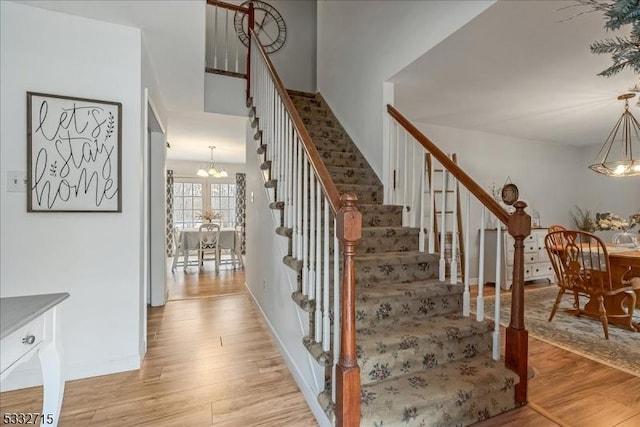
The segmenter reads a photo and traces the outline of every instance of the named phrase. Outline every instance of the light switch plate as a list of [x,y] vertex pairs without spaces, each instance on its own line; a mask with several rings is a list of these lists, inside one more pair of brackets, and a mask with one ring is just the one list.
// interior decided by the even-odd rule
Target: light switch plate
[[27,181],[26,172],[22,171],[7,171],[8,178],[7,185],[7,192],[26,192],[27,188]]

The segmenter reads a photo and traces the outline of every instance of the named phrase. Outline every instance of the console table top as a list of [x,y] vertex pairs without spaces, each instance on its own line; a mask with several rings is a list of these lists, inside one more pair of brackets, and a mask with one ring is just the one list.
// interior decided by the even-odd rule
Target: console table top
[[54,293],[52,294],[46,294],[23,296],[0,298],[0,340],[9,335],[45,312],[63,301],[69,297],[69,293]]

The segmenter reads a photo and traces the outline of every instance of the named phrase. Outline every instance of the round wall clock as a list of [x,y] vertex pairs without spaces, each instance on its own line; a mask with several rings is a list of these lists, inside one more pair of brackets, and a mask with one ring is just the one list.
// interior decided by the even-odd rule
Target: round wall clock
[[501,194],[502,201],[506,204],[510,206],[514,204],[518,200],[519,192],[517,186],[514,184],[510,183],[505,185],[502,189]]
[[[284,45],[286,38],[286,25],[281,15],[274,7],[263,1],[254,0],[254,30],[257,36],[264,48],[266,53],[272,53],[277,51]],[[234,24],[236,32],[243,45],[248,46],[249,42],[248,21],[248,14],[242,13],[236,13],[234,19]],[[245,1],[241,6],[248,7],[249,1]]]

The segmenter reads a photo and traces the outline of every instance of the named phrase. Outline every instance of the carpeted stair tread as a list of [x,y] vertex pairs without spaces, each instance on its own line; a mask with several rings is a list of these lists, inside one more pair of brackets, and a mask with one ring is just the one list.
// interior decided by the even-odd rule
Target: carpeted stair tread
[[348,192],[356,194],[359,202],[360,203],[372,204],[377,203],[382,203],[383,199],[383,185],[370,185],[348,184],[336,184],[337,189],[340,193],[344,193]]
[[371,384],[362,387],[362,416],[360,425],[364,427],[382,426],[386,427],[401,426],[460,426],[474,423],[514,408],[514,387],[518,380],[517,375],[504,367],[504,361],[495,361],[484,355],[470,359],[465,359],[445,364],[429,369]]
[[472,358],[481,353],[491,353],[491,335],[493,328],[493,321],[477,322],[473,319],[457,314],[445,315],[405,320],[392,325],[373,326],[366,328],[358,328],[357,347],[358,364],[360,368],[361,383],[365,384],[430,368],[464,358]]
[[307,92],[296,90],[291,89],[287,89],[287,93],[288,93],[290,97],[307,98],[316,99],[316,93]]
[[302,116],[302,120],[306,127],[322,127],[334,129],[338,127],[336,123],[333,119],[327,117],[319,116]]
[[355,255],[356,262],[377,262],[387,264],[398,264],[410,262],[411,263],[426,262],[437,261],[437,256],[433,254],[428,254],[427,252],[411,251],[406,252],[402,251],[397,251],[393,252],[386,252],[374,254],[359,254]]
[[363,216],[362,221],[363,227],[370,226],[368,227],[389,226],[402,226],[402,213],[403,207],[396,205],[369,204],[363,203],[358,203],[358,209]]
[[367,300],[387,297],[406,296],[413,298],[424,298],[458,294],[462,295],[464,288],[464,284],[451,284],[440,281],[437,279],[430,279],[404,283],[388,283],[374,288],[358,289],[357,300],[363,302]]
[[448,285],[432,280],[407,283],[403,284],[395,283],[378,285],[372,288],[357,288],[356,328],[383,327],[392,327],[403,322],[411,320],[421,320],[431,317],[460,313],[462,306],[462,295],[463,287],[459,285]]
[[371,173],[371,171],[367,168],[344,166],[328,166],[327,168],[332,178],[336,184],[340,183],[374,185],[381,185],[381,183],[376,175]]
[[362,237],[356,246],[357,253],[382,253],[394,251],[400,252],[417,251],[419,247],[418,242],[419,228],[385,226],[375,227],[365,227],[362,228]]

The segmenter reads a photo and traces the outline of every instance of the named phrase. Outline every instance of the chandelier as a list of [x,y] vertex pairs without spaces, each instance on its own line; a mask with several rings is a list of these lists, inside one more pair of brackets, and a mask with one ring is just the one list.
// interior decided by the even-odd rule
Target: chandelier
[[214,164],[213,155],[213,150],[217,147],[213,146],[209,146],[211,154],[209,166],[208,171],[202,168],[197,171],[197,176],[204,177],[211,176],[215,178],[224,178],[228,177],[228,173],[224,169],[220,170],[216,169]]
[[607,176],[620,177],[640,175],[640,158],[633,159],[633,139],[635,139],[636,156],[640,155],[640,124],[629,110],[629,99],[636,95],[632,93],[621,94],[617,99],[625,101],[625,107],[624,111],[605,141],[595,159],[596,162],[588,167],[596,172]]

